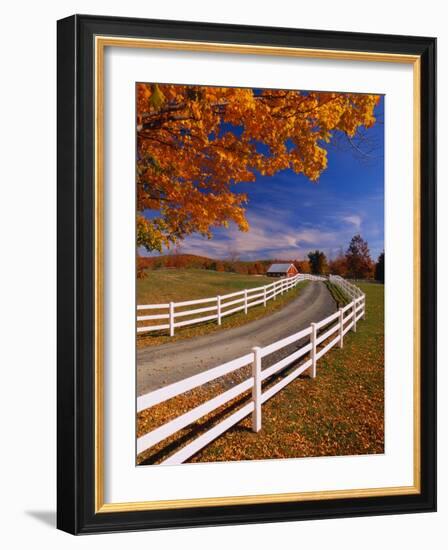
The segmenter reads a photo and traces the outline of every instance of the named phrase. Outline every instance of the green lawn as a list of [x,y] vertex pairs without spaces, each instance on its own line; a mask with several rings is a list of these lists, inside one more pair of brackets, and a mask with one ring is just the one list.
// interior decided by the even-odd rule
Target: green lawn
[[[145,304],[166,303],[170,301],[185,301],[216,296],[273,283],[275,279],[263,276],[254,276],[197,269],[162,269],[148,272],[148,278],[137,280],[137,304]],[[137,337],[137,347],[153,346],[212,333],[221,330],[237,327],[277,311],[296,298],[309,281],[302,281],[294,288],[268,301],[266,307],[259,305],[248,309],[248,313],[240,312],[222,318],[222,325],[218,326],[215,320],[181,328],[176,328],[174,337],[170,337],[167,330],[142,333]],[[161,312],[153,310],[149,314]]]
[[339,286],[326,280],[326,285],[330,293],[335,301],[338,308],[343,307],[349,303],[350,299]]
[[148,270],[146,278],[137,280],[137,304],[152,304],[191,300],[216,296],[216,295],[236,292],[242,290],[273,283],[275,279],[264,276],[244,275],[240,274],[200,269],[158,269],[156,270]]
[[[252,432],[250,416],[243,420],[190,459],[191,462],[202,462],[278,458],[371,454],[384,452],[384,286],[379,284],[359,283],[359,287],[366,293],[366,319],[358,321],[357,333],[350,331],[345,335],[343,348],[334,347],[331,351],[318,361],[316,379],[310,379],[306,372],[286,387],[262,406],[262,430],[257,434]],[[138,414],[138,427],[140,435],[167,421],[169,417],[177,415],[216,395],[216,387],[207,389],[205,386]],[[177,438],[183,438],[184,444],[236,410],[237,403],[211,414],[178,433]],[[161,443],[157,449],[149,450],[139,457],[139,463],[151,463],[167,456]],[[171,450],[175,449],[175,436],[170,440]]]

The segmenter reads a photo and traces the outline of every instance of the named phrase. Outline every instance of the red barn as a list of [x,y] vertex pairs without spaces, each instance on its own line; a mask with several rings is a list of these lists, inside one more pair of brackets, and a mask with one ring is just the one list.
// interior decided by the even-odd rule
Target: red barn
[[272,277],[292,277],[298,274],[298,271],[294,264],[290,263],[274,263],[268,268],[266,275]]

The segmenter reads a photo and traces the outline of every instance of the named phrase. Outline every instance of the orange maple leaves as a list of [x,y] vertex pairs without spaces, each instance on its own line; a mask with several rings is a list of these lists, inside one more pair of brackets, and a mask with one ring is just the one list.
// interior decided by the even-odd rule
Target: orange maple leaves
[[137,244],[151,250],[162,250],[163,246],[168,247],[194,232],[210,237],[212,227],[226,226],[233,221],[243,232],[249,228],[244,212],[248,196],[237,192],[235,185],[240,182],[254,181],[257,173],[268,176],[289,168],[315,182],[327,165],[327,152],[324,145],[330,141],[335,131],[342,131],[352,138],[360,126],[370,127],[375,123],[374,108],[379,98],[375,95],[293,91],[148,84],[137,84]]

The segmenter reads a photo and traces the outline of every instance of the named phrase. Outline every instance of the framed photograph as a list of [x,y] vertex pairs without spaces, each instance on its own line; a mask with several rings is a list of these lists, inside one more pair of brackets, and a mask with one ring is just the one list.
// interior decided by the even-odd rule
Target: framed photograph
[[58,527],[72,534],[435,511],[436,505],[436,377],[435,92],[436,40],[431,38],[74,15],[58,22]]

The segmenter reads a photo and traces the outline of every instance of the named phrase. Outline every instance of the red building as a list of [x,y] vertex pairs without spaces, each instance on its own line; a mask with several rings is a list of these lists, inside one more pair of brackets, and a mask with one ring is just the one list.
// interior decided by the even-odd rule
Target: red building
[[290,263],[274,263],[268,268],[266,275],[272,277],[292,277],[298,274],[298,271],[294,264]]

